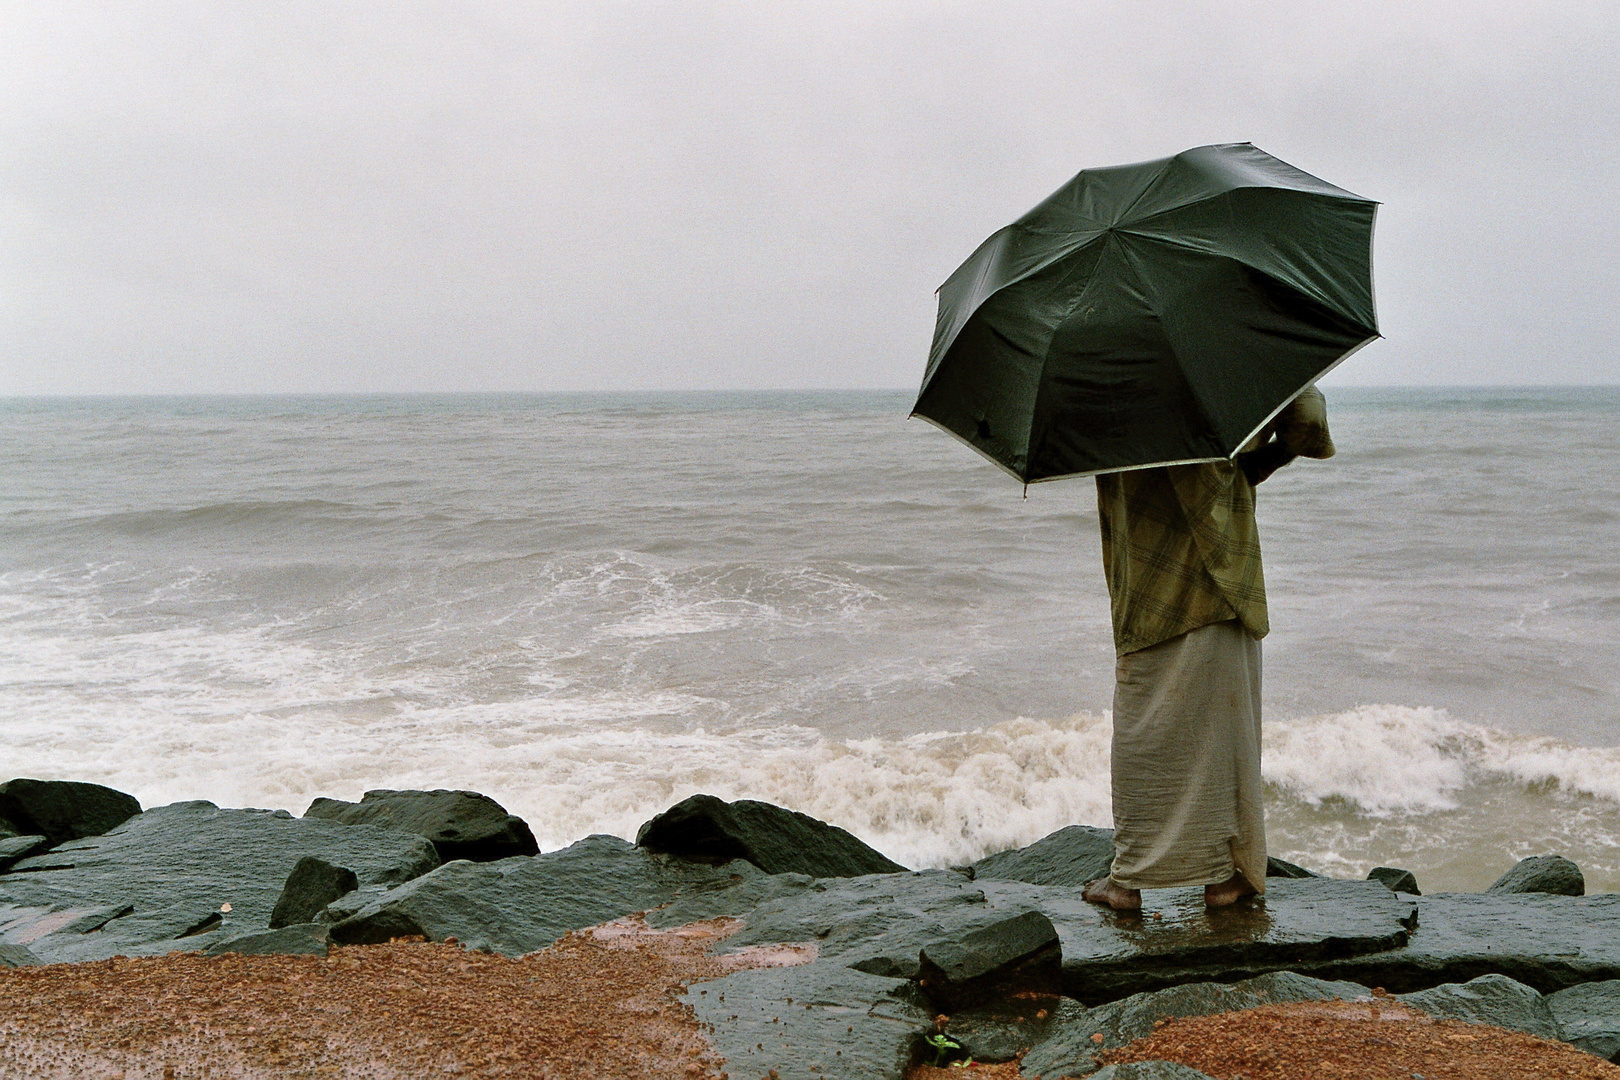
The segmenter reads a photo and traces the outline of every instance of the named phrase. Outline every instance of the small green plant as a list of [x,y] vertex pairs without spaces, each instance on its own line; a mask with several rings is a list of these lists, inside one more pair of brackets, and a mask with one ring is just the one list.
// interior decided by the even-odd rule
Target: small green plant
[[934,1049],[934,1060],[930,1063],[935,1067],[944,1067],[950,1051],[961,1049],[961,1044],[951,1039],[943,1033],[938,1033],[926,1037],[925,1041]]
[[973,1058],[970,1056],[966,1058],[951,1062],[951,1067],[956,1068],[965,1068],[973,1066]]

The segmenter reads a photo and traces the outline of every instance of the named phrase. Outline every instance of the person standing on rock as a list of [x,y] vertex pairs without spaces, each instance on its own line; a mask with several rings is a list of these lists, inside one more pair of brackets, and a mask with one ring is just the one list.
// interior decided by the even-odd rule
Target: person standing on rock
[[1140,909],[1142,889],[1202,885],[1210,907],[1226,906],[1265,890],[1266,855],[1260,759],[1261,640],[1269,628],[1255,512],[1255,485],[1298,456],[1328,458],[1334,453],[1323,396],[1310,386],[1232,461],[1162,466],[1097,476],[1104,567],[1108,582],[1117,655],[1111,759],[1115,854],[1109,876],[1086,885],[1084,899],[1120,910]]

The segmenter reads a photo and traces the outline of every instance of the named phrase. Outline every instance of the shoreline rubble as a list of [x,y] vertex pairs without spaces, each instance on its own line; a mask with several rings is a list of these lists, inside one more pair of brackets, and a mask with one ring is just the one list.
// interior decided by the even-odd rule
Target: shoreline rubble
[[129,796],[90,784],[16,780],[0,786],[0,969],[185,953],[326,956],[336,947],[422,939],[516,959],[550,947],[567,935],[635,916],[654,932],[725,919],[739,927],[707,948],[717,958],[788,946],[809,962],[739,970],[687,986],[681,996],[734,1076],[897,1078],[923,1059],[929,1037],[943,1035],[976,1062],[1019,1061],[1023,1077],[1106,1075],[1101,1055],[1152,1034],[1164,1021],[1295,1002],[1388,1000],[1428,1016],[1486,1024],[1564,1041],[1609,1061],[1620,1061],[1620,894],[1585,895],[1578,865],[1555,855],[1521,860],[1486,892],[1422,894],[1410,872],[1381,866],[1362,882],[1328,878],[1275,859],[1265,898],[1228,909],[1205,909],[1198,889],[1154,890],[1143,913],[1120,913],[1083,902],[1077,886],[1107,871],[1111,832],[1079,825],[964,867],[915,871],[898,866],[844,830],[771,804],[693,796],[646,823],[636,843],[596,834],[557,851],[537,852],[529,826],[478,792],[368,792],[360,804],[318,799],[305,816],[183,802],[141,811]]

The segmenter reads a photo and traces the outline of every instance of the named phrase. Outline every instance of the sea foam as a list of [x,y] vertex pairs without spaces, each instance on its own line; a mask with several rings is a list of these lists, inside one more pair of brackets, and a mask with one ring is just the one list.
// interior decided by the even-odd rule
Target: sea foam
[[1284,795],[1317,805],[1337,799],[1360,814],[1456,810],[1465,788],[1492,780],[1507,780],[1525,787],[1543,785],[1620,804],[1620,748],[1575,746],[1546,737],[1512,734],[1451,718],[1442,709],[1373,704],[1337,714],[1268,723],[1264,731],[1265,778]]
[[[677,694],[584,703],[505,702],[416,709],[390,702],[362,719],[346,701],[342,716],[306,698],[296,709],[255,711],[206,721],[111,713],[67,741],[38,730],[14,744],[14,773],[98,781],[133,792],[147,805],[200,796],[225,804],[284,807],[298,813],[317,795],[354,799],[369,788],[468,788],[488,793],[528,820],[545,848],[557,848],[594,831],[633,837],[642,821],[695,792],[778,803],[844,827],[900,862],[917,867],[965,863],[1075,823],[1110,825],[1109,716],[1090,712],[1052,720],[1022,718],[966,731],[837,740],[796,725],[676,732],[609,720],[609,715],[679,714],[687,703]],[[1420,866],[1439,857],[1423,853],[1467,835],[1491,850],[1540,834],[1584,847],[1601,864],[1620,841],[1620,749],[1579,747],[1487,729],[1428,708],[1376,704],[1337,714],[1276,721],[1266,725],[1265,765],[1274,847],[1336,872],[1360,872],[1391,855],[1357,854],[1378,839]],[[1504,820],[1500,805],[1504,790],[1521,807]]]

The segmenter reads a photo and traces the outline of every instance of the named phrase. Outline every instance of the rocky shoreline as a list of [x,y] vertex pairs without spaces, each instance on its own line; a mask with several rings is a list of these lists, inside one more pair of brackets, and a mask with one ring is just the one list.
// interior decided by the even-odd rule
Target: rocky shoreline
[[1118,913],[1082,902],[1077,887],[1108,870],[1109,831],[1080,825],[965,867],[917,871],[898,866],[844,830],[770,804],[693,796],[643,825],[635,844],[602,834],[541,854],[527,825],[486,796],[468,792],[369,792],[358,804],[318,798],[303,817],[189,801],[143,811],[132,797],[92,784],[15,780],[0,785],[0,968],[185,952],[324,955],[331,947],[419,937],[513,958],[549,947],[566,934],[642,912],[655,930],[729,917],[741,927],[711,947],[720,956],[760,946],[795,944],[810,962],[747,970],[691,985],[683,995],[733,1077],[895,1077],[923,1058],[1014,1061],[1026,1077],[1092,1076],[1106,1053],[1153,1032],[1162,1021],[1292,1002],[1386,1000],[1421,1012],[1561,1039],[1609,1061],[1620,1059],[1620,894],[1585,895],[1578,866],[1554,855],[1521,861],[1484,893],[1423,895],[1405,870],[1380,867],[1365,882],[1326,878],[1275,860],[1265,899],[1229,909],[1204,909],[1199,889],[1153,891],[1142,914]]

